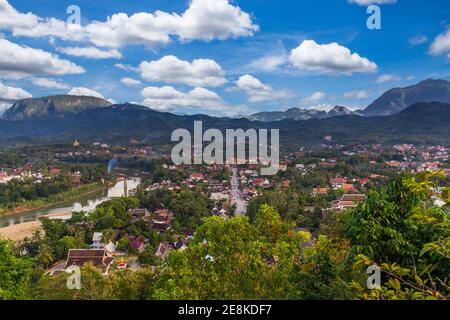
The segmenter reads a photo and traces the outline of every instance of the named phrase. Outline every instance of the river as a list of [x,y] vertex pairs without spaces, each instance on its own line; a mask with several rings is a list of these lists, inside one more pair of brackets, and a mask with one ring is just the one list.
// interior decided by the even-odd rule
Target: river
[[[24,213],[8,216],[0,217],[0,228],[36,220],[40,217],[51,214],[56,216],[57,218],[60,213],[61,218],[70,218],[70,213],[75,211],[76,212],[82,211],[89,212],[96,208],[100,204],[113,198],[124,196],[124,180],[118,182],[112,187],[75,198],[70,201],[41,209],[30,211]],[[127,181],[128,189],[129,191],[137,188],[141,180],[140,178],[129,178]]]

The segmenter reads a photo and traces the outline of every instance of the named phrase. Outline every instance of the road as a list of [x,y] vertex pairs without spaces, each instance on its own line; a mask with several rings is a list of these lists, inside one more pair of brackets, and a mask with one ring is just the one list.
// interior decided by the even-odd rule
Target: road
[[243,199],[240,189],[239,191],[239,184],[238,169],[233,167],[232,171],[231,188],[231,192],[232,198],[234,202],[236,205],[235,216],[239,216],[247,214],[246,213],[247,203],[248,202]]

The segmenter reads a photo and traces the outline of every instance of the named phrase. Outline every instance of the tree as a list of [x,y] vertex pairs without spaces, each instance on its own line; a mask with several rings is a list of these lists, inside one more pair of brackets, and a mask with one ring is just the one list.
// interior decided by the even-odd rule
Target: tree
[[292,282],[290,281],[302,242],[300,236],[281,221],[279,214],[272,208],[268,206],[262,206],[255,218],[255,222],[253,226],[247,217],[235,217],[228,220],[218,217],[205,218],[203,223],[197,230],[195,238],[184,252],[172,252],[162,265],[159,276],[156,280],[153,298],[160,299],[277,299],[290,298],[295,291]]
[[42,243],[41,245],[40,243],[38,250],[37,261],[44,267],[48,267],[54,260],[53,251],[52,253],[52,248],[48,245],[44,243]]
[[32,259],[23,259],[17,258],[13,255],[11,242],[0,240],[0,300],[11,300],[26,299],[28,296],[28,287],[32,274],[34,263]]
[[450,257],[446,248],[450,241],[450,220],[448,214],[440,208],[433,207],[430,196],[431,192],[437,185],[437,180],[442,177],[442,173],[434,173],[426,172],[415,177],[411,177],[406,175],[393,180],[386,189],[371,193],[367,202],[351,213],[348,220],[346,233],[350,240],[351,247],[350,252],[356,266],[376,264],[381,267],[385,275],[385,283],[381,289],[368,293],[360,287],[362,297],[377,299],[401,299],[450,298],[449,282],[450,276]]

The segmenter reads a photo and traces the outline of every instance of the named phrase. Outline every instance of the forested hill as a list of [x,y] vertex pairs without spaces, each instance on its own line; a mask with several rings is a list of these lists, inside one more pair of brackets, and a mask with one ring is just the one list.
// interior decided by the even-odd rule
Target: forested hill
[[0,120],[0,143],[5,144],[27,143],[34,144],[65,142],[71,141],[76,139],[84,141],[126,142],[132,139],[144,142],[154,142],[169,143],[172,131],[179,128],[192,129],[195,120],[203,120],[204,130],[211,127],[220,129],[233,128],[240,128],[244,129],[253,128],[280,128],[280,137],[284,145],[308,145],[321,143],[325,135],[331,135],[335,143],[398,143],[441,144],[450,145],[450,104],[432,102],[430,103],[418,103],[395,115],[380,117],[343,116],[324,119],[318,119],[301,121],[287,120],[275,122],[265,122],[251,121],[247,119],[217,118],[203,115],[183,116],[166,113],[158,112],[145,107],[129,104],[115,105],[108,107],[91,109],[59,118],[45,118],[34,120],[22,120],[18,121]]

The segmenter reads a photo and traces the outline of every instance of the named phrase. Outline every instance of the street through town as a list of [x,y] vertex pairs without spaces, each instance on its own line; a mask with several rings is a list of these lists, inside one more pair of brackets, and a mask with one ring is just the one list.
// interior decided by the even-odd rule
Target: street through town
[[243,199],[240,189],[239,191],[239,184],[238,169],[233,167],[232,171],[231,188],[231,192],[232,198],[233,200],[236,205],[235,216],[245,215],[246,213],[247,203],[248,202]]

